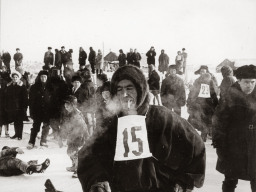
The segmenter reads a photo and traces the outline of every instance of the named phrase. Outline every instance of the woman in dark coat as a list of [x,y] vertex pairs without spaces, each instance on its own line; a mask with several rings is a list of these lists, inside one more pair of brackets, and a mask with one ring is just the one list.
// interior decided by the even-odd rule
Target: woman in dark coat
[[82,68],[80,67],[86,65],[87,54],[82,47],[80,47],[79,52],[79,61],[80,69]]
[[21,74],[19,72],[15,71],[11,74],[12,81],[11,82],[7,84],[7,87],[5,93],[5,110],[7,113],[7,117],[8,123],[10,123],[14,122],[14,126],[15,134],[10,138],[13,139],[18,138],[18,140],[22,140],[23,125],[23,121],[26,117],[26,113],[28,104],[28,95],[26,87],[25,87],[20,79],[21,78]]

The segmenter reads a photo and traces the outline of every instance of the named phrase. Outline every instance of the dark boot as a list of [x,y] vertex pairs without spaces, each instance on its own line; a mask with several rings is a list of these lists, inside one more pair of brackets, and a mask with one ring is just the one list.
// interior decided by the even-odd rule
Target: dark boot
[[233,179],[225,176],[225,180],[223,181],[222,190],[224,192],[235,192],[235,189],[237,185],[238,181],[238,179]]

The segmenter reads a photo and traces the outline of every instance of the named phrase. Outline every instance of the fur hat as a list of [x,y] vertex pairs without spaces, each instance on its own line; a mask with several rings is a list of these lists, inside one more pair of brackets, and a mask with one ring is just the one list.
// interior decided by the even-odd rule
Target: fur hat
[[41,75],[45,75],[48,76],[48,72],[45,70],[41,70],[38,74],[39,78]]
[[12,71],[12,73],[10,75],[11,78],[13,78],[13,75],[17,75],[19,79],[23,76],[17,71],[16,70]]
[[200,75],[200,70],[202,69],[206,69],[206,70],[209,74],[209,71],[208,66],[204,65],[201,65],[199,69],[197,71],[196,70],[194,74],[198,75],[199,73]]
[[176,69],[177,71],[177,66],[173,64],[174,65],[169,65],[169,69]]
[[246,65],[241,67],[240,67],[234,72],[234,76],[235,75],[237,79],[256,79],[256,66],[254,65]]
[[77,105],[77,98],[76,97],[72,95],[68,95],[64,100],[64,103],[68,103],[73,105]]
[[20,48],[16,48],[16,51],[20,50]]
[[78,82],[82,83],[82,78],[79,76],[73,76],[71,81],[73,82],[76,81],[80,81]]
[[117,85],[120,81],[125,80],[129,80],[135,85],[137,93],[137,111],[139,115],[141,115],[145,114],[148,108],[149,104],[149,90],[147,82],[145,77],[142,71],[137,67],[130,65],[125,65],[125,66],[118,68],[113,75],[111,81],[110,91],[113,98],[117,93]]

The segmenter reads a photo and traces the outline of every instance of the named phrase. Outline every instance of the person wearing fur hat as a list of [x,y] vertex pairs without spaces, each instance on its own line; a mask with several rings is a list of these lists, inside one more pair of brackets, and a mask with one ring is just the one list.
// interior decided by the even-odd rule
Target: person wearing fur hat
[[181,116],[181,107],[185,105],[186,101],[186,96],[184,83],[182,79],[176,75],[177,71],[177,66],[175,65],[170,65],[169,68],[167,75],[166,73],[166,77],[163,81],[161,87],[161,99],[163,106],[164,106],[173,111],[180,116]]
[[221,74],[222,72],[223,79],[220,85],[220,101],[223,99],[221,98],[225,98],[224,94],[225,94],[229,87],[231,87],[235,82],[235,80],[233,76],[233,71],[231,67],[229,66],[223,66],[221,69]]
[[30,149],[34,148],[36,140],[37,135],[40,130],[41,124],[43,124],[42,129],[42,134],[40,144],[40,146],[46,146],[47,148],[47,138],[49,131],[50,110],[53,103],[51,101],[51,93],[50,86],[47,80],[48,78],[48,72],[46,71],[40,71],[38,75],[38,80],[34,83],[36,84],[32,85],[29,93],[29,99],[30,115],[33,120],[33,127],[31,130],[30,139],[27,148]]
[[176,184],[182,187],[184,191],[191,191],[194,187],[200,187],[203,185],[205,173],[205,147],[200,137],[190,124],[163,106],[149,106],[149,90],[146,78],[141,70],[135,66],[127,65],[120,68],[113,74],[110,87],[111,99],[106,106],[112,115],[105,118],[103,124],[97,127],[92,137],[92,143],[88,142],[79,152],[78,177],[84,191],[111,191],[115,192],[120,191],[124,192],[129,191],[138,192],[161,191],[169,191],[174,192]]
[[85,103],[86,98],[86,94],[85,90],[81,87],[82,82],[82,78],[79,76],[73,76],[72,79],[72,86],[73,84],[72,91],[72,95],[74,95],[77,99],[77,100],[79,107],[80,108],[83,103],[84,101]]
[[18,140],[22,140],[23,126],[23,120],[26,120],[27,116],[26,114],[28,103],[28,93],[26,88],[20,79],[21,78],[21,74],[17,71],[13,71],[10,76],[13,80],[11,82],[7,84],[7,87],[5,91],[5,110],[7,114],[7,119],[8,123],[10,123],[14,122],[14,126],[15,134],[10,138],[13,139],[18,138]]
[[256,191],[256,138],[256,86],[256,66],[252,65],[245,65],[237,69],[234,74],[238,80],[238,81],[233,84],[226,92],[224,100],[217,108],[213,118],[213,145],[216,149],[218,157],[216,169],[225,176],[222,186],[222,192],[234,192],[238,183],[238,179],[250,181],[252,192]]
[[190,90],[187,101],[187,107],[189,115],[188,122],[192,124],[194,128],[200,131],[201,131],[201,135],[202,139],[206,142],[207,138],[207,134],[210,138],[212,135],[211,129],[212,125],[212,117],[216,107],[218,105],[218,101],[217,94],[215,90],[214,83],[212,79],[210,74],[205,72],[201,69],[201,73],[200,77],[196,79],[193,85],[190,89]]
[[16,159],[17,154],[23,154],[24,152],[23,150],[17,147],[13,147],[11,148],[7,146],[4,146],[0,152],[0,176],[15,176],[20,175],[25,173],[30,175],[34,173],[42,173],[47,169],[50,164],[50,160],[48,158],[41,164],[37,164],[37,160],[33,160],[28,162],[25,162],[17,158]]

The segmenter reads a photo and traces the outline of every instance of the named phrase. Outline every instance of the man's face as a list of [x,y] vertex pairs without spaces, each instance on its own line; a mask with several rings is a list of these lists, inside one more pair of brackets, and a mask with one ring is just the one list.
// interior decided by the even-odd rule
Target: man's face
[[137,49],[134,49],[134,53],[137,53]]
[[41,75],[40,78],[41,82],[44,83],[47,81],[47,76],[45,75]]
[[161,50],[161,53],[164,54],[164,50]]
[[68,103],[65,103],[64,105],[66,110],[70,113],[73,109],[74,109],[72,104]]
[[18,75],[14,74],[12,77],[12,81],[15,83],[16,83],[20,80],[19,79]]
[[76,81],[72,82],[72,83],[75,89],[77,89],[81,86],[81,82],[79,81]]
[[136,109],[137,95],[137,91],[135,85],[129,80],[125,80],[127,79],[120,81],[117,86],[117,96],[122,106],[122,109],[127,111],[131,109]]
[[254,90],[256,82],[256,79],[239,79],[238,82],[243,92],[248,95],[248,94],[252,93],[253,89]]
[[207,73],[207,70],[205,69],[201,69],[200,71],[200,75]]
[[169,71],[169,72],[171,75],[175,75],[176,73],[176,69],[171,68]]
[[133,51],[133,49],[130,49],[131,54]]

